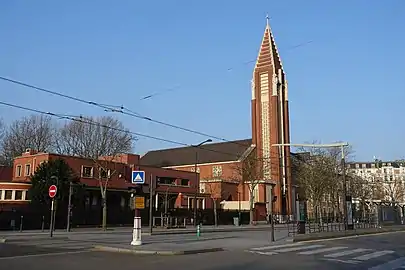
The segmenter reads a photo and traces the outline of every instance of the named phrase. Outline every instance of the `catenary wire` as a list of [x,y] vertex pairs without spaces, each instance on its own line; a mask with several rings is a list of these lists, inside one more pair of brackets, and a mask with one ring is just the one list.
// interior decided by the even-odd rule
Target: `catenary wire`
[[[153,119],[149,117],[142,115],[123,106],[112,105],[104,104],[92,101],[88,101],[77,97],[67,95],[62,93],[39,87],[23,82],[0,76],[0,79],[4,81],[22,86],[40,91],[50,94],[58,96],[78,102],[84,103],[90,105],[96,106],[101,108],[108,112],[114,112],[145,120],[158,124],[195,134],[208,137],[222,141],[230,143],[239,145],[244,147],[248,146],[248,145],[229,140],[216,136],[194,130],[176,125],[161,121]],[[162,91],[172,91],[180,87],[178,86],[172,87],[141,98],[140,100],[148,99],[156,95],[161,94]],[[312,40],[293,46],[292,46],[286,50],[292,50],[309,44],[313,42]],[[242,65],[246,65],[252,63],[257,59],[248,61],[242,63]],[[226,69],[229,71],[234,69],[233,67]]]
[[[170,140],[158,137],[140,133],[118,128],[113,127],[103,124],[97,122],[85,117],[81,116],[75,116],[64,114],[60,114],[52,112],[48,112],[36,109],[14,104],[6,102],[0,101],[0,105],[2,105],[23,110],[48,116],[57,118],[61,120],[66,120],[74,122],[79,122],[87,124],[101,127],[121,132],[130,134],[155,140],[160,141],[166,142],[185,147],[196,147],[201,149],[205,151],[231,156],[239,159],[243,154],[239,155],[232,153],[210,149],[203,146],[199,146],[191,145],[186,143],[173,140]],[[270,160],[270,165],[276,163]]]
[[[225,142],[236,144],[245,147],[250,145],[243,144],[233,141],[227,139],[202,132],[183,127],[165,122],[157,120],[151,118],[132,111],[128,109],[123,106],[114,106],[102,104],[92,101],[88,101],[77,97],[64,94],[51,90],[40,87],[20,81],[15,80],[0,76],[1,80],[29,88],[68,99],[78,102],[83,103],[101,108],[108,112],[114,112],[123,114],[129,116],[145,120],[158,124],[176,129],[203,136],[208,137],[219,140]],[[121,107],[118,109],[116,108]]]
[[[162,138],[145,134],[140,133],[118,128],[112,127],[98,122],[82,116],[75,116],[44,111],[23,106],[5,102],[1,101],[0,100],[0,104],[6,106],[23,110],[31,112],[58,118],[59,119],[63,119],[76,122],[80,122],[109,129],[125,133],[128,133],[136,136],[143,137],[151,139],[170,143],[186,147],[196,147],[196,146],[188,144],[183,142],[172,140]],[[221,154],[231,155],[238,158],[241,156],[234,154],[230,153],[206,148],[202,146],[198,147],[204,150]]]

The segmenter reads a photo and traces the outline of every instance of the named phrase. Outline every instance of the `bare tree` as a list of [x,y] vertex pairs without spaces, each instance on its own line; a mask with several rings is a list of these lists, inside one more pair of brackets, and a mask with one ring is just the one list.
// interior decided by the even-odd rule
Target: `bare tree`
[[249,196],[250,222],[250,224],[253,224],[254,218],[254,203],[256,199],[256,191],[259,184],[264,182],[264,175],[268,172],[270,168],[270,164],[269,159],[265,158],[259,158],[256,156],[256,152],[253,152],[245,158],[234,167],[234,171],[237,179],[239,179],[240,183],[243,187],[248,186]]
[[389,199],[391,203],[395,204],[396,203],[400,202],[404,202],[405,190],[403,182],[398,178],[394,177],[393,177],[387,181],[386,180],[383,184],[384,193],[385,197]]
[[[341,202],[340,197],[341,199],[343,191],[342,178],[343,168],[341,162],[341,148],[301,148],[300,152],[307,152],[309,157],[305,160],[300,161],[296,168],[297,180],[302,192],[312,205],[316,218],[320,218],[322,221],[322,213],[326,211],[328,215],[333,211],[334,218],[336,218],[340,212]],[[351,156],[353,152],[351,148],[345,148],[344,154],[345,159]]]
[[134,138],[127,128],[126,129],[121,121],[115,118],[108,116],[95,117],[82,117],[76,121],[70,121],[60,128],[58,136],[58,141],[56,145],[58,153],[63,154],[88,158],[97,159],[102,156],[113,156],[120,153],[130,152],[132,149]]
[[365,219],[366,217],[366,208],[367,204],[371,202],[377,195],[378,187],[377,183],[374,183],[372,179],[366,177],[362,177],[358,175],[349,175],[350,179],[350,188],[352,197],[358,200],[362,209],[362,218]]
[[6,128],[3,119],[0,118],[0,165],[7,165],[8,162],[7,161],[4,155],[4,152],[2,148],[3,146],[3,141],[5,134]]
[[15,121],[8,126],[3,134],[3,138],[1,144],[2,155],[4,158],[6,163],[12,164],[13,158],[20,155],[28,148],[41,152],[52,151],[54,147],[54,136],[56,128],[54,121],[50,117],[42,115],[32,115]]
[[214,224],[216,226],[218,226],[218,215],[217,210],[220,202],[222,198],[227,197],[230,195],[229,191],[222,188],[222,184],[223,180],[219,179],[218,180],[206,179],[201,179],[203,180],[199,183],[203,188],[202,187],[203,193],[209,194],[213,204]]
[[107,190],[108,184],[113,175],[117,174],[117,157],[121,154],[126,153],[131,151],[134,138],[130,132],[124,126],[121,121],[109,116],[103,116],[98,118],[88,117],[82,117],[76,121],[72,121],[65,124],[60,130],[58,136],[57,151],[62,154],[89,158],[93,160],[98,172],[92,175],[98,179],[102,201],[103,214],[102,223],[103,229],[106,229],[107,219]]

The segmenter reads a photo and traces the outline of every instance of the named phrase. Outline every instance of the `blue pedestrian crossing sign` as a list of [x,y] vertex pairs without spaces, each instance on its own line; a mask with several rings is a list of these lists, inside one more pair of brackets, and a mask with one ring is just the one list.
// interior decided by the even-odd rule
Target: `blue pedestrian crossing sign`
[[132,171],[132,184],[144,184],[145,182],[145,171]]

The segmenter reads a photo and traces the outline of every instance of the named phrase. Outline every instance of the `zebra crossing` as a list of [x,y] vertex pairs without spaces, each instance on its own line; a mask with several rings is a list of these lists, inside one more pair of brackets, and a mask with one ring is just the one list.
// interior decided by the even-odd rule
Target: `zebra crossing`
[[349,264],[359,264],[382,258],[385,258],[382,256],[394,255],[395,251],[391,250],[378,250],[366,248],[350,248],[346,246],[330,246],[323,244],[290,243],[288,244],[251,248],[247,251],[252,253],[269,256],[272,256],[285,253],[294,253],[300,256],[319,255],[321,260],[331,261]]

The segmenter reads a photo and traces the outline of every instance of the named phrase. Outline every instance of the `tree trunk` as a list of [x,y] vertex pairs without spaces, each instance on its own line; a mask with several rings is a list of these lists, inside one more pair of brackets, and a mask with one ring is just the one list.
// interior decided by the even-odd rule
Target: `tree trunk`
[[107,229],[107,204],[106,193],[104,190],[104,193],[102,195],[102,202],[103,200],[102,209],[102,228],[105,232]]
[[249,212],[250,216],[250,225],[253,225],[254,223],[254,201],[253,194],[250,194],[249,202],[250,206],[250,214]]
[[217,200],[215,199],[213,199],[213,203],[214,217],[214,225],[217,226],[218,226],[218,222],[217,207]]

